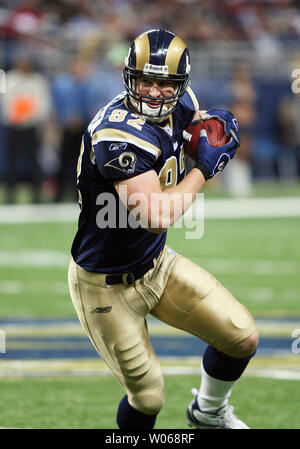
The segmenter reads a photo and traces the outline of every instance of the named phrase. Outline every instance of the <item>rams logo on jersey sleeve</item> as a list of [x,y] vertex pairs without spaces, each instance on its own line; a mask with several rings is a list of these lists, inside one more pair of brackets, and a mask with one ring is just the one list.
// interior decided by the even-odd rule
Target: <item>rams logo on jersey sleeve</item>
[[105,164],[105,166],[115,168],[115,169],[127,174],[131,174],[134,173],[136,164],[137,158],[135,154],[131,152],[123,152],[123,153],[119,155],[119,157],[114,158]]

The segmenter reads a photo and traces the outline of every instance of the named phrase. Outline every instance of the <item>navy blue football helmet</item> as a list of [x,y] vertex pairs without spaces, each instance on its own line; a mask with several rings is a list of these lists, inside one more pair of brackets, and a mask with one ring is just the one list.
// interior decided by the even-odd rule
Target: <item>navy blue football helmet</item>
[[[148,31],[138,36],[131,45],[128,55],[125,59],[125,66],[123,72],[123,79],[131,103],[137,111],[140,114],[149,120],[158,121],[172,113],[178,101],[184,93],[189,84],[190,62],[189,52],[183,40],[171,32],[161,29]],[[149,79],[157,81],[168,81],[175,84],[175,92],[173,96],[161,98],[155,102],[160,104],[160,108],[152,109],[147,105],[151,99],[151,97],[139,94],[136,90],[136,81],[138,78]]]

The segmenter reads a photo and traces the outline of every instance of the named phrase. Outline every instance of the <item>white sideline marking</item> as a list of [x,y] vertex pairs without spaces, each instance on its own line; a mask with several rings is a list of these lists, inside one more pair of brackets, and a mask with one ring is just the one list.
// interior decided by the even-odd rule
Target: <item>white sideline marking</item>
[[[294,260],[282,260],[242,259],[222,258],[206,257],[203,266],[206,270],[218,273],[232,274],[237,272],[263,276],[266,275],[298,275],[300,271],[300,261]],[[0,250],[0,266],[19,266],[26,267],[33,266],[38,268],[55,267],[67,268],[71,257],[68,252],[56,250],[34,249],[24,249],[18,250]],[[270,297],[270,290],[265,290],[258,293],[264,296]],[[15,287],[11,284],[12,289]]]
[[[276,217],[300,217],[300,198],[294,197],[280,197],[278,198],[269,198],[217,199],[204,199],[204,210],[206,219],[225,218],[231,219],[234,218],[253,218]],[[68,203],[62,204],[22,205],[4,205],[0,206],[0,224],[40,223],[49,222],[77,222],[80,210],[78,204]],[[200,219],[196,214],[195,218]],[[200,207],[196,209],[202,211]]]
[[4,205],[0,206],[0,224],[11,224],[34,223],[59,222],[72,222],[76,223],[80,212],[79,207],[75,204],[70,203],[57,205],[58,204],[34,205]]
[[0,282],[0,291],[2,294],[13,295],[17,295],[25,292],[29,294],[39,294],[45,289],[49,292],[60,295],[61,294],[66,294],[69,292],[67,282],[61,282],[39,281],[22,281],[8,280],[4,280]]
[[61,267],[66,268],[69,263],[71,255],[69,253],[62,251],[51,250],[37,249],[24,249],[20,250],[6,250],[0,251],[0,266],[31,266],[43,268],[52,266],[57,267]]
[[261,369],[250,369],[249,368],[248,373],[245,374],[251,377],[260,377],[276,379],[285,380],[300,380],[300,372],[295,371],[283,370]]
[[[28,364],[23,367],[28,369],[22,369],[22,361],[18,361],[19,369],[5,370],[1,370],[0,374],[0,378],[22,378],[45,377],[62,377],[66,376],[77,377],[110,377],[114,375],[106,368],[86,369],[74,368],[68,369],[60,368],[52,370],[47,368],[43,369],[33,368],[30,371]],[[269,369],[257,369],[247,369],[243,376],[248,377],[258,377],[282,380],[295,380],[300,381],[300,372],[291,370]],[[163,373],[165,375],[197,375],[201,376],[199,367],[172,366],[170,367],[162,367]]]
[[[296,380],[300,381],[300,372],[294,371],[285,370],[259,369],[248,369],[244,375],[248,377],[260,377],[276,379],[285,380]],[[178,366],[170,367],[163,368],[163,373],[167,375],[194,374],[199,374],[199,368],[186,367]]]
[[205,218],[254,218],[277,217],[300,217],[300,198],[294,197],[280,197],[278,198],[256,198],[234,199],[213,199],[205,200],[204,204],[205,212]]

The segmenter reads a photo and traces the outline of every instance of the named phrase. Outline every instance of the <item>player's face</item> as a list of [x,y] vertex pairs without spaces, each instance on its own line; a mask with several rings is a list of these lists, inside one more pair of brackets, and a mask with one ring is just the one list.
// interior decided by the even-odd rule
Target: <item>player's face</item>
[[174,96],[175,92],[175,84],[167,80],[166,81],[146,79],[147,78],[141,78],[137,80],[137,84],[136,89],[138,93],[144,96],[152,98],[145,101],[150,108],[155,109],[160,108],[160,102],[155,101],[166,97],[170,97]]

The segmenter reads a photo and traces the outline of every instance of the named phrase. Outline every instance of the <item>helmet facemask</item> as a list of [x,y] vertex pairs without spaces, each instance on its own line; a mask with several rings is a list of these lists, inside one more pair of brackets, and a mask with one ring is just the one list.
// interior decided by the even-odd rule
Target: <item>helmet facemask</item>
[[[133,70],[125,66],[123,74],[124,83],[132,106],[136,109],[137,113],[145,118],[145,119],[158,122],[164,119],[173,112],[179,100],[184,93],[189,83],[189,77],[180,77],[176,76],[161,77],[153,75],[149,76],[140,71]],[[174,95],[161,98],[155,98],[141,94],[137,92],[137,82],[139,78],[152,80],[157,82],[162,81],[167,81],[174,84]],[[159,108],[152,108],[148,103],[154,103],[160,106]]]

